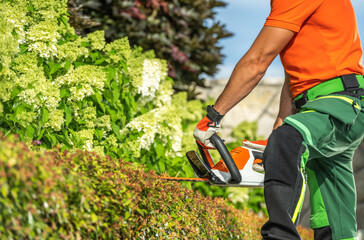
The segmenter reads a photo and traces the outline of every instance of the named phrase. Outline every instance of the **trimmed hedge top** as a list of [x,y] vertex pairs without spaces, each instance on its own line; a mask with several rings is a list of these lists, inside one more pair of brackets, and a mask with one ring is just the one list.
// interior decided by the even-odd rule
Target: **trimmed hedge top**
[[24,143],[18,142],[13,136],[6,140],[1,136],[0,145],[0,231],[1,239],[47,239],[51,238],[72,239],[208,239],[258,239],[260,227],[265,220],[251,212],[238,210],[221,198],[211,199],[189,189],[182,187],[179,183],[162,181],[153,171],[146,171],[134,163],[126,162],[108,157],[100,157],[94,153],[79,150],[72,153],[66,152],[62,154],[56,150],[31,151]]

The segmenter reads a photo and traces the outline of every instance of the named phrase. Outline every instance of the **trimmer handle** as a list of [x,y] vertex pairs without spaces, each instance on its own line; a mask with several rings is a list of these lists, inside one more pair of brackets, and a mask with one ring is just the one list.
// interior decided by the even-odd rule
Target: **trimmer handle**
[[229,183],[234,184],[239,184],[242,180],[241,174],[240,173],[235,163],[225,145],[220,137],[215,133],[215,135],[214,133],[210,139],[210,140],[215,147],[218,151],[223,160],[231,175],[231,177],[229,181]]

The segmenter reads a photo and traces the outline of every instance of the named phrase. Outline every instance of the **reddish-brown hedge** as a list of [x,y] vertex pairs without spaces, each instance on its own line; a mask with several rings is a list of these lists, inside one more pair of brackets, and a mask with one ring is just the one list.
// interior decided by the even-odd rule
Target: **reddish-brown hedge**
[[[106,157],[102,158],[93,153],[78,151],[71,153],[66,152],[62,154],[56,150],[39,152],[30,151],[24,143],[14,143],[14,139],[6,140],[0,139],[0,238],[6,239],[10,238],[43,239],[53,238],[70,239],[141,239],[260,239],[259,228],[266,219],[259,217],[248,210],[244,211],[238,210],[227,204],[225,200],[220,198],[211,199],[189,189],[182,187],[179,183],[162,181],[153,171],[146,172],[143,168],[135,164]],[[302,228],[300,231],[304,239],[312,239],[312,233]]]

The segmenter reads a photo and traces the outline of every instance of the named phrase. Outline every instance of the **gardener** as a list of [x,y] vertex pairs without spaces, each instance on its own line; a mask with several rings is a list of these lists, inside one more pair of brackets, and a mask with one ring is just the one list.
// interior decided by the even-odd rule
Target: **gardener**
[[361,99],[364,94],[364,82],[362,60],[362,51],[353,8],[349,0],[271,0],[271,12],[263,28],[249,50],[237,64],[224,90],[213,107],[207,107],[207,116],[199,122],[194,133],[195,138],[206,146],[213,147],[208,138],[219,129],[221,119],[227,112],[248,95],[263,77],[267,68],[279,53],[286,73],[285,82],[282,89],[279,113],[264,153],[263,164],[265,171],[264,189],[269,219],[262,227],[261,232],[263,239],[301,239],[296,229],[303,200],[307,175],[310,192],[311,212],[311,226],[314,230],[315,239],[357,239],[356,222],[356,195],[352,164],[352,157],[364,134],[364,103]]

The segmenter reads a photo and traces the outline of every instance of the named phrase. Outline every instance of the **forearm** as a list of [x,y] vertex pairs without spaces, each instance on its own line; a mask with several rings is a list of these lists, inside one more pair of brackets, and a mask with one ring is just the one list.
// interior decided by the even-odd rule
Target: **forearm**
[[275,129],[283,124],[283,120],[290,115],[294,114],[295,113],[295,109],[292,103],[292,97],[291,93],[289,89],[289,78],[287,74],[285,74],[285,80],[282,88],[280,100],[279,112],[276,120],[273,126],[273,129]]
[[252,91],[264,75],[265,69],[262,70],[257,67],[255,63],[250,60],[245,55],[238,63],[235,67],[227,84],[224,90],[218,98],[214,106],[214,107],[219,113],[223,115],[225,114]]
[[264,27],[247,53],[243,56],[235,67],[233,72],[224,90],[215,103],[214,108],[222,115],[224,115],[239,102],[247,96],[255,87],[264,75],[266,70],[274,59],[290,41],[294,34],[294,33],[289,30],[271,27]]

